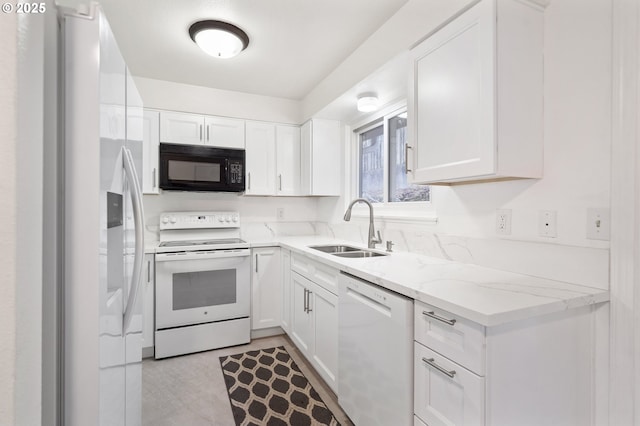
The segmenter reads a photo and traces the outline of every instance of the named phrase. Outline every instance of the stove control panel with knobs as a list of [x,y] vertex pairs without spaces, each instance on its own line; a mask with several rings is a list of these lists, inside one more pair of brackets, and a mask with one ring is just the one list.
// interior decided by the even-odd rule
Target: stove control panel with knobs
[[239,212],[167,212],[160,215],[160,230],[173,229],[195,229],[218,228],[238,228],[240,224]]

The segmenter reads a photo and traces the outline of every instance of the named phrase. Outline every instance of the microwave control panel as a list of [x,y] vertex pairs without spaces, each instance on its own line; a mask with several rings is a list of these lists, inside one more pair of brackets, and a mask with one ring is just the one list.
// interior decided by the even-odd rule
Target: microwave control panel
[[229,176],[230,184],[242,184],[244,180],[244,174],[243,167],[242,163],[238,162],[231,162],[229,165]]

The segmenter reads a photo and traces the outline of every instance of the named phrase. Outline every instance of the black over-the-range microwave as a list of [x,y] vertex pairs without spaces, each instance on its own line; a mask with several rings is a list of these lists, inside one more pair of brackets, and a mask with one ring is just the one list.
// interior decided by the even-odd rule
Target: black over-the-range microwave
[[160,188],[166,190],[224,192],[245,192],[245,150],[196,145],[160,143],[159,154]]

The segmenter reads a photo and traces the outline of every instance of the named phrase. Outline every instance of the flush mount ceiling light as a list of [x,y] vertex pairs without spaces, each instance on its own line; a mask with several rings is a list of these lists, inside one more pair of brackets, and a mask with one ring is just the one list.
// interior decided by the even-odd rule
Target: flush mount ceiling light
[[357,107],[358,111],[363,112],[370,112],[374,111],[378,109],[378,99],[376,95],[371,93],[365,93],[367,94],[362,94],[358,96],[357,103]]
[[213,20],[205,20],[193,23],[189,29],[190,37],[203,51],[212,56],[220,58],[230,58],[237,55],[249,45],[249,37],[243,30],[236,26],[225,22]]

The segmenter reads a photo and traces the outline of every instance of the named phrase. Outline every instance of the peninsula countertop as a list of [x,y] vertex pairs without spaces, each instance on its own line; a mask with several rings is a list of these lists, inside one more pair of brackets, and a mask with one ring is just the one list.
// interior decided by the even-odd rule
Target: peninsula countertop
[[366,248],[361,244],[331,238],[312,236],[280,237],[271,242],[261,241],[251,242],[252,247],[278,245],[300,255],[335,268],[416,300],[430,304],[488,327],[578,307],[609,301],[609,292],[601,289],[546,279],[406,252],[393,252],[386,256],[366,258],[342,258],[313,249],[308,246],[326,244],[344,244]]

